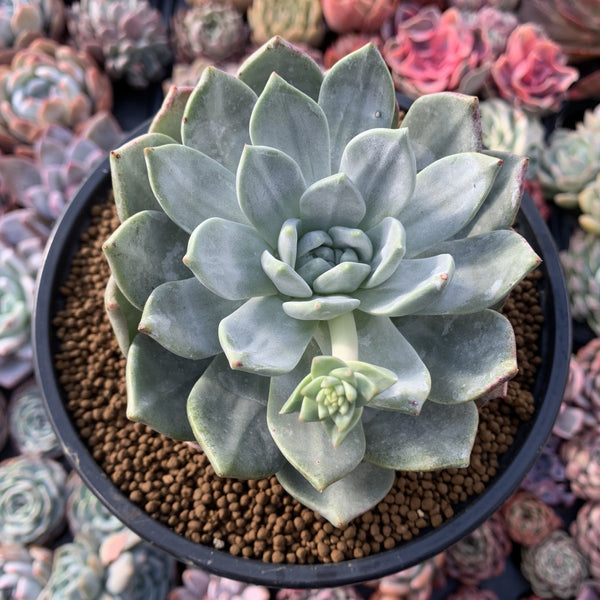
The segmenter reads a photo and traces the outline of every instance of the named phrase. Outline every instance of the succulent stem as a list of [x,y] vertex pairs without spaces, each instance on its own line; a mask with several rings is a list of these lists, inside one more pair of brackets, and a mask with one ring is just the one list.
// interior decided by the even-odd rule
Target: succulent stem
[[358,340],[354,316],[352,311],[328,321],[332,348],[332,356],[340,359],[344,361],[354,361],[358,360]]

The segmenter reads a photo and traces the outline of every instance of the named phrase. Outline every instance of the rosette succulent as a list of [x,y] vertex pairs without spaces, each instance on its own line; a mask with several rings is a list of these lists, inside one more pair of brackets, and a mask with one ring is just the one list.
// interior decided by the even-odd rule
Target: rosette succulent
[[379,52],[372,43],[342,59],[324,75],[308,56],[277,38],[249,57],[236,77],[208,67],[195,89],[173,92],[147,132],[111,153],[112,184],[121,225],[103,245],[112,273],[106,297],[121,348],[127,352],[128,416],[176,439],[197,440],[219,475],[242,478],[276,476],[289,493],[333,522],[342,525],[381,500],[391,487],[396,469],[417,471],[467,465],[479,418],[475,401],[502,387],[516,372],[514,335],[509,321],[494,309],[524,275],[539,264],[539,259],[522,237],[510,229],[518,206],[526,161],[509,153],[482,152],[477,99],[450,93],[428,96],[415,101],[398,129],[393,81]]
[[360,32],[365,33],[377,32],[386,20],[393,16],[399,0],[322,0],[322,9],[325,20],[330,29],[338,33]]
[[81,0],[69,6],[67,24],[72,40],[78,48],[90,54],[100,64],[111,79],[125,81],[134,88],[145,88],[152,82],[163,80],[172,58],[166,27],[160,11],[152,6],[147,0],[114,0],[110,2],[103,0]]
[[0,5],[0,48],[19,48],[26,47],[35,37],[49,37],[57,40],[63,32],[65,24],[65,8],[63,0],[1,0]]
[[596,501],[587,501],[578,511],[575,520],[570,524],[569,531],[577,543],[579,549],[587,559],[591,575],[594,580],[600,579],[600,504]]
[[600,234],[600,175],[597,175],[595,179],[587,184],[577,196],[578,203],[582,213],[578,219],[580,226],[587,232],[598,235]]
[[0,599],[5,600],[37,600],[38,596],[50,577],[53,554],[52,550],[39,546],[31,546],[27,548],[19,544],[0,545]]

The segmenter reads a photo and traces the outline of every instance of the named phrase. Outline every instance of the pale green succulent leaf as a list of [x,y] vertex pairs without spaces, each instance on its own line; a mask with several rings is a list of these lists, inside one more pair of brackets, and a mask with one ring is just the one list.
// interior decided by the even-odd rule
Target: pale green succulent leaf
[[142,422],[162,434],[177,440],[192,441],[194,436],[186,414],[187,399],[192,388],[210,363],[210,359],[191,360],[172,354],[148,336],[139,334],[133,341],[129,350],[126,365],[127,416],[130,420]]
[[[289,397],[280,410],[281,414],[286,414],[299,411],[307,397],[302,393],[305,387],[313,381],[313,375],[308,373]],[[315,407],[316,409],[316,402]]]
[[277,289],[261,268],[261,257],[264,251],[271,249],[252,227],[224,219],[210,218],[199,225],[190,236],[186,254],[184,258],[185,263],[202,284],[216,294],[230,300],[240,300],[256,296],[276,295]]
[[240,208],[237,200],[235,175],[208,156],[194,149],[178,144],[169,144],[157,148],[147,149],[145,153],[149,179],[154,194],[166,214],[187,233],[191,233],[195,227],[210,217],[220,217],[247,225],[248,221]]
[[354,519],[375,506],[388,494],[394,482],[395,474],[392,469],[384,469],[368,462],[362,462],[357,468],[342,479],[331,485],[322,492],[318,492],[306,479],[288,464],[277,474],[278,481],[287,492],[301,503],[321,515],[336,527],[343,527]]
[[333,370],[346,367],[347,363],[339,358],[332,356],[319,355],[314,357],[311,363],[311,375],[314,380],[318,377],[327,375]]
[[214,356],[222,351],[218,338],[218,323],[224,318],[240,306],[240,302],[227,300],[214,294],[200,283],[194,276],[184,280],[164,283],[155,289],[150,295],[145,305],[139,326],[139,330],[152,338],[172,353],[194,360]]
[[194,88],[190,86],[178,86],[172,85],[167,92],[159,110],[153,118],[148,129],[148,133],[160,133],[168,136],[178,143],[182,143],[181,133],[184,111],[188,100]]
[[331,268],[331,264],[322,258],[315,257],[305,262],[296,269],[299,275],[310,285],[319,276]]
[[103,245],[103,250],[117,285],[131,304],[141,310],[151,292],[163,282],[189,278],[189,271],[182,261],[186,249],[188,238],[187,234],[171,221],[163,211],[146,210],[135,214],[120,225]]
[[279,375],[290,371],[296,366],[314,333],[317,323],[310,321],[303,321],[291,318],[282,309],[281,300],[277,297],[268,296],[250,299],[238,309],[219,323],[219,340],[232,368],[269,376]]
[[181,128],[183,143],[209,156],[231,172],[235,173],[245,144],[250,143],[249,128],[250,116],[257,99],[256,94],[244,83],[234,76],[209,66],[204,71],[187,104]]
[[312,291],[310,287],[302,277],[296,273],[290,265],[276,258],[266,249],[261,256],[261,264],[264,272],[281,294],[294,297],[303,298],[308,298],[312,296]]
[[[302,400],[301,404],[298,410],[298,419],[303,422],[315,422],[320,420],[319,415],[319,409],[318,405],[315,400],[309,397],[305,396],[301,396]],[[282,410],[282,414],[287,411]]]
[[326,116],[317,103],[304,93],[289,84],[275,73],[273,73],[253,109],[250,121],[250,137],[254,145],[276,148],[291,157],[299,166],[307,185],[311,184],[330,175],[329,160],[329,134]]
[[326,115],[329,127],[331,146],[331,173],[338,172],[343,151],[352,138],[369,129],[390,127],[394,119],[396,104],[394,85],[388,68],[374,44],[370,43],[340,60],[327,72],[323,80],[319,96],[319,104]]
[[370,266],[366,264],[358,262],[342,262],[315,278],[312,284],[314,291],[318,294],[340,294],[351,293],[355,291],[369,274],[371,270]]
[[440,296],[442,291],[452,279],[455,267],[453,257],[448,253],[441,253],[433,257],[402,260],[392,276],[378,286],[373,288],[357,290],[353,295],[360,301],[360,310],[369,314],[385,316],[401,316],[417,312]]
[[397,382],[398,378],[397,374],[390,370],[381,366],[361,361],[347,361],[347,365],[354,373],[363,376],[357,379],[357,385],[365,379],[374,386],[373,390],[375,394],[381,393],[389,388]]
[[357,308],[361,304],[358,299],[345,296],[318,296],[308,300],[288,301],[284,302],[282,306],[285,313],[292,318],[300,320],[329,320],[350,312]]
[[416,169],[415,158],[406,129],[371,129],[356,136],[347,145],[341,158],[340,171],[348,176],[356,185],[363,197],[368,210],[360,226],[365,230],[374,227],[385,217],[397,215],[411,198],[415,187]]
[[460,468],[469,466],[471,452],[478,428],[478,411],[474,402],[446,405],[433,402],[426,402],[418,416],[394,412],[379,412],[366,422],[364,428],[367,441],[366,459],[381,467],[405,471],[430,471],[453,467]]
[[142,314],[140,310],[131,304],[120,290],[115,280],[114,276],[110,275],[105,289],[104,302],[108,318],[118,343],[120,349],[124,356],[127,356],[129,347],[133,339],[138,333],[138,325]]
[[519,208],[527,171],[528,159],[506,152],[485,150],[484,154],[503,160],[502,167],[478,212],[475,216],[455,237],[459,239],[494,230],[510,228],[513,224]]
[[498,159],[477,153],[460,153],[439,159],[418,173],[414,196],[398,215],[406,231],[407,257],[413,257],[442,241],[448,239],[468,223],[478,211],[503,164]]
[[453,256],[455,264],[454,275],[441,293],[425,306],[418,310],[418,314],[453,314],[477,312],[496,305],[532,270],[540,264],[541,260],[523,237],[511,230],[498,230],[459,240],[446,241],[426,253],[448,253]]
[[337,413],[333,415],[332,419],[323,421],[323,424],[334,447],[337,448],[347,437],[350,433],[358,424],[361,420],[363,412],[362,406],[351,405],[349,411],[345,414]]
[[196,439],[201,446],[218,476],[242,479],[257,479],[271,476],[283,466],[284,459],[268,431],[266,415],[269,386],[269,378],[238,371],[232,371],[223,355],[218,355],[192,389],[187,402],[187,416]]
[[326,230],[335,225],[349,227],[356,227],[362,220],[366,212],[366,206],[360,191],[348,177],[342,173],[338,173],[325,178],[311,185],[304,193],[300,199],[300,215],[304,230],[308,232],[314,230]]
[[490,309],[475,313],[463,315],[410,316],[393,319],[394,323],[419,355],[432,375],[432,384],[429,400],[445,404],[457,403],[478,399],[517,374],[516,344],[512,326],[506,317]]
[[283,261],[293,268],[295,267],[297,255],[299,233],[301,226],[301,220],[292,218],[285,221],[280,231],[277,247],[280,258]]
[[321,422],[300,422],[297,413],[282,414],[281,409],[309,370],[312,357],[320,352],[315,344],[311,344],[295,369],[288,373],[271,379],[267,413],[267,422],[274,440],[287,460],[307,478],[316,489],[322,490],[350,472],[361,462],[364,452],[364,435],[360,424],[353,428],[343,443],[334,448],[331,438]]
[[121,223],[140,211],[149,210],[162,210],[152,191],[148,177],[145,160],[145,149],[149,147],[157,147],[162,145],[175,143],[175,139],[160,133],[148,133],[137,137],[110,153],[110,165],[112,185],[117,213]]
[[349,248],[354,250],[357,255],[357,260],[361,260],[367,262],[371,261],[373,254],[373,247],[370,239],[361,229],[345,227],[337,225],[329,228],[328,232],[331,237],[334,247],[339,248]]
[[318,65],[304,52],[279,36],[275,36],[257,50],[242,63],[237,72],[238,78],[252,88],[257,95],[261,94],[270,76],[275,72],[286,81],[309,96],[314,100],[318,99],[319,92],[323,78],[322,72]]
[[436,94],[424,95],[415,100],[405,115],[400,127],[408,129],[412,146],[415,152],[417,168],[418,172],[437,160],[450,155],[465,152],[479,152],[482,148],[481,127],[478,101],[477,97],[450,92],[442,92]]
[[243,151],[237,175],[237,193],[240,206],[248,219],[263,237],[273,248],[277,246],[278,239],[282,225],[290,218],[299,218],[299,201],[306,188],[306,183],[299,167],[291,157],[276,149],[259,146],[247,146]]
[[369,402],[369,406],[386,410],[399,411],[411,414],[418,414],[431,389],[431,377],[427,368],[416,352],[388,317],[376,317],[357,311],[355,317],[359,346],[359,355],[361,362],[387,369],[394,375],[397,381],[388,387],[386,380],[374,379],[380,389],[378,394]]
[[362,288],[372,288],[380,285],[392,276],[398,267],[406,252],[406,237],[405,230],[401,222],[392,217],[386,217],[375,227],[367,231],[368,236],[371,241],[373,249],[373,257],[371,261],[371,272],[367,279],[362,283]]

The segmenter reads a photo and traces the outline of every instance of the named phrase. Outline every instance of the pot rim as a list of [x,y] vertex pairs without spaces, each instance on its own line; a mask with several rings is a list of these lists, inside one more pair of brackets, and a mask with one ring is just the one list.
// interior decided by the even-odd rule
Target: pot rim
[[[195,543],[155,520],[123,494],[100,468],[81,439],[64,404],[53,361],[56,345],[51,323],[57,307],[61,273],[67,268],[78,244],[71,244],[73,234],[81,234],[92,205],[105,198],[110,185],[110,170],[108,156],[84,183],[54,228],[46,248],[42,267],[38,276],[32,323],[35,371],[50,419],[63,448],[65,456],[88,486],[113,513],[142,538],[161,548],[185,564],[192,564],[220,576],[269,587],[314,588],[342,586],[380,578],[407,568],[443,551],[491,516],[517,488],[543,449],[559,410],[568,375],[571,352],[571,325],[568,296],[556,246],[550,232],[530,196],[523,194],[517,227],[543,259],[541,267],[546,285],[540,294],[545,319],[540,346],[542,357],[534,390],[536,409],[530,421],[521,425],[511,448],[501,457],[498,473],[487,485],[482,493],[455,507],[455,515],[439,526],[393,548],[365,557],[336,563],[307,565],[266,563],[232,555],[228,552]],[[148,127],[146,122],[138,131]]]

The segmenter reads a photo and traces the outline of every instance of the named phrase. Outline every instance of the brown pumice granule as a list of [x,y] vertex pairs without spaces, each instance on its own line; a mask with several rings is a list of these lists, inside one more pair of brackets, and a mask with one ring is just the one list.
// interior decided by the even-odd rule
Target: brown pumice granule
[[539,363],[538,339],[543,319],[536,285],[542,274],[538,271],[528,276],[513,292],[502,310],[513,324],[518,350],[519,374],[509,382],[507,399],[493,400],[480,407],[480,425],[468,468],[451,469],[430,473],[398,472],[393,488],[378,505],[343,528],[337,528],[287,494],[274,476],[263,480],[241,481],[217,477],[203,452],[183,443],[174,441],[126,418],[125,359],[121,354],[104,309],[104,290],[110,271],[100,247],[119,224],[112,201],[92,208],[92,224],[81,237],[81,248],[73,260],[69,278],[61,289],[66,306],[52,321],[62,347],[54,360],[73,421],[103,470],[130,500],[179,534],[195,542],[227,550],[232,554],[268,562],[304,564],[338,562],[387,550],[418,535],[425,528],[438,526],[453,515],[456,505],[481,492],[496,473],[501,455],[510,447],[521,422],[529,419],[535,410],[531,390]]

